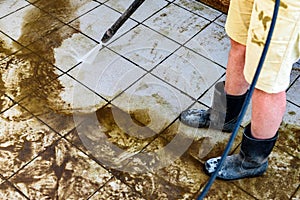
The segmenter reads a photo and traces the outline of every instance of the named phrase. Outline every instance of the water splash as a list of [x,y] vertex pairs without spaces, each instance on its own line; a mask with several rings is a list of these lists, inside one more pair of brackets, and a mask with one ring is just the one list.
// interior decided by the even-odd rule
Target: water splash
[[82,57],[80,61],[83,63],[87,63],[89,64],[93,63],[96,58],[97,55],[99,51],[102,47],[103,45],[101,41],[99,44],[98,44],[86,54]]

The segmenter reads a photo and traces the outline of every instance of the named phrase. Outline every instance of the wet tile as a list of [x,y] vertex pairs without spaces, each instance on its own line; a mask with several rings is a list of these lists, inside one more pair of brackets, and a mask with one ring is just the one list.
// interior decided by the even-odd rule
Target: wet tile
[[299,144],[300,140],[300,126],[295,124],[294,125],[290,124],[285,124],[283,123],[280,128],[279,131],[279,139],[276,145],[279,148],[283,151],[298,158],[300,158],[300,148]]
[[73,77],[98,94],[108,100],[111,100],[132,84],[146,72],[127,60],[123,58],[117,54],[106,48],[100,50],[95,59],[92,63],[83,63],[68,73]]
[[9,99],[8,97],[3,95],[3,93],[0,93],[1,94],[0,99],[0,113],[4,112],[5,111],[14,105],[14,102]]
[[91,200],[106,199],[125,199],[138,200],[142,200],[145,199],[141,197],[141,195],[135,192],[133,192],[131,188],[119,180],[115,178],[114,178],[111,180],[94,195],[90,198]]
[[229,38],[225,32],[224,27],[218,25],[214,23],[212,23],[202,31],[198,34],[190,41],[186,44],[186,47],[193,49],[193,50],[202,55],[214,61],[224,67],[226,67],[227,63],[229,50],[230,46],[230,42]]
[[14,53],[22,48],[22,46],[18,44],[10,38],[8,37],[4,34],[0,32],[0,61]]
[[300,76],[293,85],[288,89],[287,94],[287,99],[294,103],[295,104],[299,106],[300,106],[300,95],[298,91],[299,91],[300,85]]
[[47,84],[52,80],[56,78],[61,72],[55,67],[49,63],[39,57],[33,53],[26,50],[25,51],[21,50],[15,54],[8,57],[0,61],[1,70],[2,77],[0,83],[2,92],[4,93],[16,101],[18,101],[25,97],[29,95],[40,87]]
[[26,197],[15,189],[10,183],[6,182],[5,182],[1,184],[0,185],[0,198],[3,200],[24,200],[29,199]]
[[62,1],[56,1],[40,0],[34,4],[36,5],[36,6],[56,17],[65,23],[68,23],[73,20],[92,9],[99,5],[100,4],[96,2],[91,0],[70,0],[66,1],[60,0]]
[[50,147],[9,180],[31,199],[86,199],[91,195],[99,188],[103,185],[113,176],[94,161],[90,159],[83,153],[63,139]]
[[27,3],[29,2],[27,2],[23,0],[14,0],[10,1],[1,1],[0,4],[0,18],[4,17],[4,16],[9,14],[29,4]]
[[283,122],[287,123],[288,124],[299,125],[300,123],[300,107],[297,106],[289,102],[287,102],[287,106],[285,114],[283,117]]
[[210,61],[197,54],[186,48],[181,48],[173,54],[151,72],[169,83],[188,94],[196,99],[200,97],[211,85],[225,73],[224,69]]
[[50,63],[56,66],[63,71],[67,71],[73,67],[77,64],[81,62],[82,58],[92,49],[98,44],[93,41],[77,31],[77,30],[68,26],[64,26],[58,30],[53,32],[50,34],[35,42],[28,46],[28,48],[40,56],[45,59]]
[[137,118],[137,116],[141,116],[144,114],[142,110],[138,110],[127,113],[114,106],[109,105],[100,109],[96,112],[92,114],[83,116],[75,116],[74,121],[76,122],[78,119],[82,122],[68,135],[67,139],[84,151],[98,160],[101,164],[107,168],[112,169],[123,170],[133,155],[135,155],[153,140],[157,133],[144,126],[147,116]]
[[1,126],[0,136],[1,144],[1,150],[0,154],[1,160],[1,165],[0,172],[3,176],[8,177],[10,176],[30,161],[48,146],[50,146],[53,142],[59,138],[57,134],[48,127],[43,124],[26,111],[19,106],[16,105],[11,108],[3,113],[2,112],[0,120]]
[[190,12],[185,10],[174,4],[171,4],[144,22],[148,26],[155,30],[179,43],[183,44],[187,41],[202,29],[209,23],[209,21]]
[[54,30],[58,28],[63,26],[63,23],[46,13],[32,5],[30,5],[4,18],[0,19],[0,27],[1,31],[5,33],[18,42],[25,46],[33,42],[50,33]]
[[92,113],[106,104],[105,100],[100,97],[67,75],[65,75],[54,80],[47,85],[39,89],[26,98],[19,103],[59,133],[63,135],[65,134],[75,127],[74,120],[73,121],[74,115],[79,115],[87,113]]
[[299,200],[300,198],[300,188],[299,190],[300,187],[298,187],[298,189],[296,193],[295,193],[291,199],[294,200]]
[[174,3],[187,9],[194,13],[195,13],[211,21],[215,20],[217,17],[221,15],[221,12],[218,11],[204,4],[199,2],[200,1],[186,0],[175,0]]
[[[100,42],[105,32],[112,26],[121,15],[121,14],[105,6],[101,6],[91,11],[85,15],[79,18],[70,24],[70,25],[79,30],[90,37]],[[114,40],[132,28],[137,25],[137,23],[130,19],[129,19],[120,27],[113,37],[112,37],[110,42]]]
[[[299,167],[300,163],[299,159],[292,156],[280,150],[275,147],[269,158],[269,167],[267,171],[263,176],[255,178],[245,179],[239,180],[233,183],[239,187],[246,191],[251,195],[258,199],[290,199],[299,185],[299,178],[300,176],[299,171]],[[271,186],[276,186],[277,189],[275,189]]]
[[183,110],[189,105],[191,104],[191,100],[180,92],[167,84],[151,75],[147,75],[144,77],[123,93],[119,97],[112,101],[113,104],[119,107],[126,112],[130,112],[135,110],[139,110],[144,111],[145,115],[147,115],[147,122],[146,127],[151,129],[158,133],[168,126],[171,122],[177,118],[181,112]]
[[227,19],[227,15],[226,14],[222,14],[222,15],[218,17],[215,21],[215,23],[221,26],[225,27],[226,19]]
[[114,42],[108,45],[108,47],[135,63],[147,70],[151,70],[151,69],[177,49],[179,45],[157,33],[142,25],[138,26],[131,31]]
[[[144,21],[146,19],[161,9],[168,4],[168,2],[164,0],[155,0],[157,1],[145,0],[142,5],[132,14],[131,18],[136,20],[140,22]],[[132,1],[127,0],[119,1],[115,0],[111,0],[106,3],[105,4],[114,9],[122,13],[124,13],[132,3]]]

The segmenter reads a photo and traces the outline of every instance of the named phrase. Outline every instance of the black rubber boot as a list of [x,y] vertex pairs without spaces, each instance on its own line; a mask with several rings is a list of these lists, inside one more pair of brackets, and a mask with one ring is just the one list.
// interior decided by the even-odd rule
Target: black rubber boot
[[221,130],[225,132],[232,132],[237,121],[237,118],[240,112],[246,97],[247,91],[244,95],[236,96],[226,94],[224,88],[224,82],[220,82],[215,85],[214,95],[212,103],[212,107],[207,110],[197,109],[191,109],[183,111],[180,116],[180,121],[185,124],[189,126],[200,128],[207,128],[209,127],[215,129]]
[[[262,175],[266,171],[268,167],[268,158],[275,144],[278,137],[278,131],[273,138],[269,139],[262,140],[253,138],[251,134],[251,125],[248,125],[245,129],[241,145],[241,149],[239,154],[235,154],[227,157],[226,158],[220,170],[217,175],[217,178],[225,180],[232,180],[244,178],[249,177],[254,177]],[[205,170],[208,174],[212,174],[216,169],[219,162],[221,158],[217,157],[218,158],[213,158],[206,161],[205,166]]]

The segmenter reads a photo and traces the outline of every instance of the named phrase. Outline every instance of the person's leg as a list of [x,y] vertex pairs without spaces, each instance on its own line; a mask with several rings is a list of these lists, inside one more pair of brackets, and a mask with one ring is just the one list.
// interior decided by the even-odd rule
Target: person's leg
[[252,99],[252,111],[251,128],[251,132],[253,137],[259,139],[268,139],[274,137],[282,121],[283,116],[285,112],[286,102],[286,92],[282,92],[271,94],[255,88]]

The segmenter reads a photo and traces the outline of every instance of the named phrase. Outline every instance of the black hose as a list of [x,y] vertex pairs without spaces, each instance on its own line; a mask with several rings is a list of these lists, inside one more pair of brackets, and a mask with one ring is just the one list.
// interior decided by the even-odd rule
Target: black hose
[[200,195],[198,196],[197,200],[202,200],[206,195],[215,180],[217,175],[223,164],[223,163],[229,152],[236,136],[241,123],[244,116],[246,112],[255,88],[255,86],[262,68],[271,40],[273,34],[276,21],[279,9],[280,4],[280,0],[276,0],[275,3],[272,20],[268,34],[264,48],[257,68],[252,82],[249,89],[249,92],[246,98],[241,111],[237,120],[237,122],[232,134],[226,147],[216,170],[211,176],[205,187],[202,191]]
[[101,40],[102,43],[105,43],[109,41],[117,31],[126,21],[135,11],[145,0],[135,0],[127,9],[118,19],[110,28],[106,31]]

